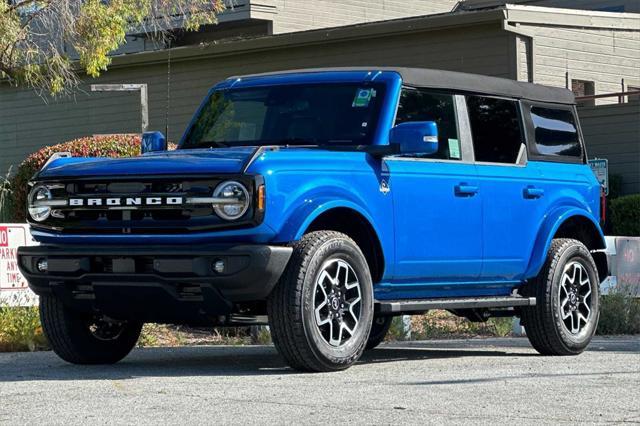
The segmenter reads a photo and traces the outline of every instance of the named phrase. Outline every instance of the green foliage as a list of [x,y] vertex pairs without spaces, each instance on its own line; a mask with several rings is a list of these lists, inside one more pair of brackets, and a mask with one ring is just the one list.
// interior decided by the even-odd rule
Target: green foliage
[[6,79],[14,85],[29,87],[54,94],[71,91],[78,84],[77,66],[67,55],[68,50],[77,52],[81,69],[92,77],[96,77],[107,68],[111,61],[110,54],[127,42],[125,36],[128,32],[147,33],[160,40],[168,36],[172,28],[181,27],[188,31],[194,31],[204,25],[217,23],[217,15],[225,9],[224,0],[175,0],[170,2],[162,0],[72,0],[66,1],[32,0],[0,1],[0,79]]
[[86,157],[128,157],[138,155],[140,151],[140,135],[106,135],[80,138],[60,144],[45,147],[27,157],[19,166],[15,175],[11,180],[11,188],[13,195],[13,222],[26,222],[26,209],[28,190],[28,182],[34,175],[55,152],[70,152],[73,156]]
[[[480,336],[489,337],[504,337],[510,335],[512,330],[512,318],[491,318],[486,322],[472,322],[464,318],[458,317],[446,311],[438,310],[433,310],[423,315],[411,316],[411,340],[458,338],[476,337]],[[385,340],[396,341],[406,340],[402,321],[402,317],[395,317]]]
[[619,197],[622,191],[623,179],[621,175],[615,174],[609,174],[609,193],[607,197],[609,201]]
[[16,307],[0,306],[0,352],[30,351],[47,349],[48,345],[40,323],[38,308],[34,306],[30,307]]
[[13,201],[11,185],[10,180],[11,168],[5,177],[0,177],[0,223],[4,223],[12,221],[13,216]]
[[144,324],[138,344],[139,347],[174,346],[215,345],[245,345],[256,344],[265,345],[271,343],[271,337],[267,327],[260,327],[255,334],[252,335],[250,327],[194,328],[178,325],[152,324]]
[[640,236],[640,194],[621,196],[613,200],[610,203],[611,220],[613,233],[620,236]]
[[393,318],[393,319],[390,327],[385,338],[386,341],[401,341],[406,340],[406,334],[404,329],[404,325],[403,321],[402,316],[397,316]]
[[597,334],[604,335],[640,334],[640,300],[632,297],[623,292],[618,292],[601,297],[600,316],[597,330]]

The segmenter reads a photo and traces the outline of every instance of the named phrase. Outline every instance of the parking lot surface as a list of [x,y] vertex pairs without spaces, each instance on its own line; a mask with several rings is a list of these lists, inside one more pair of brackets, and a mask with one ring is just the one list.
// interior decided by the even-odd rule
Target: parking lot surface
[[217,346],[137,349],[119,364],[111,366],[76,366],[64,363],[51,352],[0,354],[0,424],[78,424],[169,423],[173,424],[324,423],[390,424],[395,423],[482,423],[515,422],[529,424],[640,422],[640,337],[597,338],[587,352],[577,357],[545,357],[537,355],[523,338],[433,341],[387,344],[366,354],[357,365],[342,373],[301,374],[287,368],[272,346],[234,347]]

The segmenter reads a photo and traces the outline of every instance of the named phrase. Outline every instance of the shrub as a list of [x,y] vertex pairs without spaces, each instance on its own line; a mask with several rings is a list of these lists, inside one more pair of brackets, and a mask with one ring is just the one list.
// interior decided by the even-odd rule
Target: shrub
[[609,201],[619,197],[622,191],[623,179],[621,175],[615,174],[609,174],[609,193],[607,197]]
[[48,349],[48,344],[45,337],[40,323],[38,307],[34,306],[24,307],[11,307],[4,305],[0,307],[0,352],[29,351]]
[[601,297],[600,316],[597,330],[597,334],[604,335],[640,334],[640,300],[633,297],[621,291]]
[[13,219],[13,204],[11,195],[12,193],[11,185],[9,177],[11,173],[11,167],[5,177],[0,177],[0,223],[4,223],[9,222]]
[[611,201],[610,205],[612,228],[614,234],[622,236],[640,236],[640,194],[633,195],[629,195],[617,198]]
[[[417,340],[458,338],[481,337],[504,337],[510,335],[512,331],[512,318],[491,318],[486,322],[472,322],[465,318],[458,317],[446,311],[440,310],[431,310],[425,314],[412,316],[410,324],[410,340]],[[401,341],[406,339],[402,317],[394,317],[392,324],[385,340],[392,341],[399,340]]]

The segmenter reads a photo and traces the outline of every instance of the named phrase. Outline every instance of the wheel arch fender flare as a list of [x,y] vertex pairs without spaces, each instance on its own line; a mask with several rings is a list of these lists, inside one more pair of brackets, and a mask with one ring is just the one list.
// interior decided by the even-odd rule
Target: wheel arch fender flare
[[337,208],[344,208],[352,210],[359,214],[365,219],[367,220],[375,232],[379,235],[379,231],[376,226],[375,222],[369,213],[362,207],[352,201],[343,199],[338,200],[320,199],[314,201],[313,205],[308,207],[306,214],[303,212],[297,212],[300,214],[294,214],[298,219],[298,225],[294,227],[295,231],[292,235],[293,240],[299,240],[304,234],[311,224],[320,216],[325,213]]
[[594,247],[589,247],[590,250],[599,249],[604,249],[606,245],[605,237],[597,220],[589,213],[583,209],[572,206],[566,206],[554,210],[547,215],[539,229],[534,245],[528,266],[525,274],[525,278],[531,278],[537,276],[541,269],[545,261],[547,253],[553,240],[561,226],[569,221],[578,219],[590,224],[590,232],[594,234]]

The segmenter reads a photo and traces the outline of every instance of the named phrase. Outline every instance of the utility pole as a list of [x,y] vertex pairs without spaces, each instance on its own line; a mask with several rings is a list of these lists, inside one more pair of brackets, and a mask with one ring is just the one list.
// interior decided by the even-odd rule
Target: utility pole
[[147,84],[91,84],[91,92],[125,91],[140,91],[141,116],[141,132],[143,133],[148,130],[148,97]]

